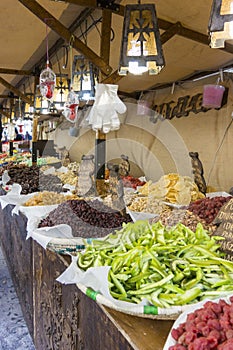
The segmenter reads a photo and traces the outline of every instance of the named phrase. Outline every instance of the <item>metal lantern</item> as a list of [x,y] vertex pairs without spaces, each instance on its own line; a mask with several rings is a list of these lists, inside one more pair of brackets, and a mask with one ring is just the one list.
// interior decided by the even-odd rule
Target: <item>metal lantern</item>
[[93,99],[94,99],[95,93],[95,86],[98,82],[98,70],[88,59],[83,56],[79,55],[75,55],[73,60],[72,73],[72,85],[74,92],[78,94],[80,102],[81,101],[87,101]]
[[58,75],[56,75],[57,79],[56,86],[55,86],[53,103],[54,107],[58,110],[63,110],[64,108],[65,103],[67,100],[68,95],[69,91],[68,81],[66,75],[58,77]]
[[136,74],[141,74],[148,71],[150,75],[158,74],[165,65],[157,18],[154,4],[139,4],[135,5],[126,5],[125,10],[122,41],[121,49],[121,53],[119,75],[125,75],[129,72]]
[[223,48],[225,44],[225,40],[233,39],[233,0],[213,0],[210,18],[208,27],[211,39],[211,43],[210,44],[211,48]]

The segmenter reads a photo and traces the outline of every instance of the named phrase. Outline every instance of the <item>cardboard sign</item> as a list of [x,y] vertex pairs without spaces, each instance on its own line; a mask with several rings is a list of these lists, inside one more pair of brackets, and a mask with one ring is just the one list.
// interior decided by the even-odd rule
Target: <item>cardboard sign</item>
[[227,254],[227,258],[229,258],[229,260],[233,260],[233,198],[231,198],[220,210],[213,223],[219,225],[215,232],[214,231],[214,236],[220,236],[224,238],[226,239],[222,241],[221,242],[221,250],[225,252]]

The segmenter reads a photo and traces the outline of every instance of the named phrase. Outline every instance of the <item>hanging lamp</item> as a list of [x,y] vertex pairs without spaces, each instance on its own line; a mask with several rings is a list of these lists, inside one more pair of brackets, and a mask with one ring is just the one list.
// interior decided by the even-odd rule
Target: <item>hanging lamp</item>
[[208,28],[211,40],[210,44],[211,48],[224,48],[226,40],[233,39],[233,0],[213,0],[210,17]]
[[73,88],[76,94],[77,93],[78,93],[80,102],[81,101],[86,101],[93,100],[95,95],[95,86],[97,85],[99,72],[98,70],[88,59],[81,55],[75,55],[73,61],[72,72]]
[[125,75],[129,72],[133,74],[141,74],[148,71],[150,75],[155,75],[159,73],[165,64],[157,19],[155,5],[153,4],[141,4],[140,0],[139,0],[137,4],[125,6],[125,10],[122,39],[119,75]]

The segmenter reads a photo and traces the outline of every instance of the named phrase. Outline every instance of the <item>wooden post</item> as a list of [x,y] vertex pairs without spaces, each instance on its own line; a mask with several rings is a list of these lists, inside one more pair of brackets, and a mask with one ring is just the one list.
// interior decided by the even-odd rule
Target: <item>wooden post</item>
[[9,143],[9,155],[12,156],[13,156],[13,140],[10,140]]
[[[95,163],[96,185],[97,191],[100,195],[103,191],[104,187],[105,174],[106,152],[106,135],[100,131],[96,132],[95,151]],[[102,13],[101,42],[101,46],[100,50],[101,54],[101,57],[108,66],[109,62],[110,48],[111,30],[112,14],[111,10],[103,10]],[[102,71],[101,78],[105,76]]]
[[105,164],[106,154],[105,156],[106,150],[106,135],[99,131],[96,132],[95,149],[95,175],[97,180],[104,180],[105,178]]
[[34,116],[33,118],[33,122],[32,139],[32,164],[33,166],[37,165],[37,131],[38,121],[38,117]]

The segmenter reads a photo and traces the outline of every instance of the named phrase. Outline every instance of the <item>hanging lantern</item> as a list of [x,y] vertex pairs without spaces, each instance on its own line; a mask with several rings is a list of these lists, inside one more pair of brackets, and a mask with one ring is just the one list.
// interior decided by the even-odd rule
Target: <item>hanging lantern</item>
[[47,64],[45,69],[41,72],[40,77],[40,86],[39,84],[41,94],[42,96],[43,97],[50,101],[51,101],[53,97],[56,80],[56,76],[54,72],[49,67],[49,63],[47,60]]
[[98,82],[98,75],[99,73],[97,68],[86,58],[80,55],[75,55],[73,60],[72,73],[72,82],[74,92],[78,94],[79,98],[80,101],[84,101],[93,100],[95,95],[95,87]]
[[137,5],[125,5],[125,11],[122,40],[121,49],[121,53],[119,75],[125,75],[129,72],[133,74],[141,74],[148,71],[150,75],[158,74],[165,65],[157,18],[154,4],[140,4],[140,0]]
[[210,44],[211,48],[223,48],[225,45],[225,40],[233,39],[233,0],[213,0],[208,29],[210,34],[211,40]]
[[69,89],[68,84],[67,77],[64,77],[60,76],[58,80],[58,75],[55,89],[54,93],[54,97],[53,101],[54,107],[58,110],[63,110],[64,108],[65,103],[67,100]]

